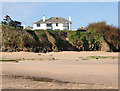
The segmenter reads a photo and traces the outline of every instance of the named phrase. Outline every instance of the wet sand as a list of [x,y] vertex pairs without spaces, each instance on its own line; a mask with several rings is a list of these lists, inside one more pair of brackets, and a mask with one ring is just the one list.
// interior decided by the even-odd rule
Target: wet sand
[[[116,58],[110,58],[113,57],[118,57],[118,53],[108,52],[79,52],[67,51],[65,52],[60,52],[42,53],[17,52],[9,53],[3,52],[2,55],[3,59],[13,59],[19,61],[17,62],[3,62],[2,65],[2,74],[4,75],[2,79],[3,88],[17,88],[42,89],[61,89],[65,88],[70,89],[117,89],[118,87],[118,59]],[[87,57],[89,56],[110,56],[112,57],[105,58],[91,59]],[[39,79],[44,78],[43,81]],[[44,81],[46,79],[49,81]],[[28,77],[30,78],[25,78]],[[33,80],[36,79],[38,80]]]

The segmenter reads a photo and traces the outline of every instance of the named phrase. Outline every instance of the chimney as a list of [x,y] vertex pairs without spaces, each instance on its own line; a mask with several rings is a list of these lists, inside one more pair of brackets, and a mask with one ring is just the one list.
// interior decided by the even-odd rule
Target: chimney
[[45,22],[45,15],[43,15],[43,22]]
[[80,26],[81,29],[84,29],[82,28],[84,27]]
[[71,16],[69,16],[69,21],[71,21]]
[[23,26],[23,29],[25,29],[25,23]]

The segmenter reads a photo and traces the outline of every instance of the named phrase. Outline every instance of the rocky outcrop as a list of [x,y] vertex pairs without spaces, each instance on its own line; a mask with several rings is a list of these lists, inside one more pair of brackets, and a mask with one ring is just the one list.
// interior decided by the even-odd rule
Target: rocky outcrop
[[45,31],[45,32],[47,36],[47,38],[52,45],[52,51],[57,52],[58,50],[56,39],[47,31]]

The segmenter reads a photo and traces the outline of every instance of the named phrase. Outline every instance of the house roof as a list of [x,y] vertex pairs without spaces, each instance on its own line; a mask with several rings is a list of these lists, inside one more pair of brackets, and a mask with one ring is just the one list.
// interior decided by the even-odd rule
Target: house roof
[[34,28],[30,26],[29,26],[24,29],[26,29],[30,30]]
[[81,31],[86,32],[86,29],[82,27],[81,27],[77,29],[77,31]]
[[45,22],[43,22],[43,19],[42,19],[35,23],[72,23],[72,22],[64,18],[60,17],[52,17],[50,18],[45,20]]

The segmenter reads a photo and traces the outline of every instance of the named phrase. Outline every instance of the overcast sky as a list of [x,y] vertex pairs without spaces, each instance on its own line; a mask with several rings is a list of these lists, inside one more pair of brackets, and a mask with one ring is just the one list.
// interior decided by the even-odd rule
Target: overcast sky
[[82,2],[43,2],[45,3],[39,2],[5,2],[3,3],[2,4],[2,15],[3,19],[6,14],[8,14],[13,20],[17,20],[22,22],[22,24],[26,24],[26,26],[32,26],[32,23],[35,22],[40,21],[38,20],[42,19],[42,16],[45,15],[47,19],[51,17],[62,17],[68,19],[70,15],[72,19],[72,29],[76,29],[80,27],[81,26],[86,27],[89,23],[101,21],[106,21],[107,23],[108,24],[116,26],[118,26],[118,3],[116,2]]

